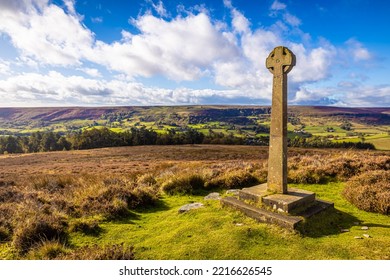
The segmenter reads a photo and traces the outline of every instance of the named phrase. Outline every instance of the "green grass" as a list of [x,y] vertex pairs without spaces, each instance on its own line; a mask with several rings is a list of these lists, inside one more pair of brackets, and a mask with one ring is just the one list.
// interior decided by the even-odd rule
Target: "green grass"
[[[324,185],[290,185],[316,192],[318,198],[335,202],[335,210],[323,213],[309,220],[305,225],[305,229],[300,232],[291,232],[276,226],[258,223],[236,211],[222,208],[218,201],[203,201],[203,196],[164,196],[158,208],[135,212],[130,217],[119,222],[107,222],[101,224],[102,232],[98,238],[77,233],[71,233],[70,243],[75,246],[91,245],[96,243],[100,245],[124,243],[135,246],[135,254],[137,259],[390,259],[390,217],[378,214],[363,212],[346,201],[340,194],[344,186],[342,183],[332,183]],[[179,214],[178,210],[181,206],[191,202],[201,202],[205,204],[204,208],[196,210],[183,214]],[[360,236],[364,233],[368,233],[373,238],[354,239],[354,236]],[[370,229],[366,232],[360,229],[362,225],[367,225]],[[349,232],[341,233],[339,229],[349,229]]]

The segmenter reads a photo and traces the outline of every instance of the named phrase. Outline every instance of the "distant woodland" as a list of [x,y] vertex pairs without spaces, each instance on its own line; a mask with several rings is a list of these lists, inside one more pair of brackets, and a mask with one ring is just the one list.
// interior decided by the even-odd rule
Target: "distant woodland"
[[[238,145],[256,145],[267,146],[269,142],[269,136],[249,137],[236,137],[233,133],[227,134],[215,132],[210,132],[207,135],[192,128],[188,128],[180,132],[173,130],[168,130],[168,133],[160,134],[151,129],[134,127],[124,132],[115,132],[106,127],[98,129],[94,128],[63,135],[53,132],[35,132],[28,136],[10,136],[0,137],[0,154],[19,153],[30,153],[69,150],[78,150],[111,147],[127,146],[150,145],[171,145],[194,144],[215,144]],[[375,149],[374,145],[370,143],[358,142],[333,142],[326,137],[316,136],[308,138],[296,136],[287,140],[290,147],[319,148],[344,148],[367,149]]]

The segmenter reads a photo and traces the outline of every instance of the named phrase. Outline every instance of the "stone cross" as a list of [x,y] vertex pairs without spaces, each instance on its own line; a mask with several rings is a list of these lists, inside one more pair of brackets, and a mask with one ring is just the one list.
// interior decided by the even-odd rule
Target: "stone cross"
[[287,48],[282,46],[278,46],[271,52],[266,60],[266,66],[273,75],[273,86],[272,101],[271,118],[270,141],[269,148],[268,171],[267,189],[272,192],[286,194],[287,192],[287,75],[295,65],[295,55]]

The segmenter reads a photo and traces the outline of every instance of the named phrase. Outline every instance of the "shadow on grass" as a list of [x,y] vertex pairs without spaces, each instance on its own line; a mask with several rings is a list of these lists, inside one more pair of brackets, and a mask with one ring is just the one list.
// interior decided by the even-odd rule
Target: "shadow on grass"
[[387,225],[383,224],[367,223],[363,223],[362,226],[365,225],[363,226],[367,226],[371,228],[379,227],[382,228],[390,228],[390,224]]
[[141,219],[141,215],[130,210],[127,210],[126,213],[123,213],[119,216],[106,219],[106,222],[109,222],[115,224],[135,224],[134,220],[139,220]]
[[140,207],[133,211],[137,212],[133,214],[138,215],[138,220],[140,215],[136,214],[138,213],[143,214],[152,213],[169,210],[170,208],[164,200],[160,199],[152,205],[145,207]]
[[142,214],[146,214],[155,213],[157,212],[169,210],[170,208],[164,201],[160,199],[152,205],[144,207],[139,207],[133,210],[128,210],[124,213],[121,213],[121,215],[107,219],[105,220],[108,222],[115,224],[136,224],[135,220],[136,221],[137,221],[141,220],[142,216]]
[[362,222],[354,216],[344,212],[337,209],[331,208],[306,220],[299,225],[297,229],[303,236],[308,237],[316,238],[326,236],[340,234],[342,231],[342,229],[349,229],[353,226]]

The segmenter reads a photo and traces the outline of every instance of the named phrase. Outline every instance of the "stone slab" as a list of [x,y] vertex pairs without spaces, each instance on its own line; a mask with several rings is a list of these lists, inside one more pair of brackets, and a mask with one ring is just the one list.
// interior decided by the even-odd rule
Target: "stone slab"
[[204,200],[219,200],[220,198],[220,194],[218,192],[215,192],[211,193],[204,197]]
[[221,200],[222,205],[227,206],[240,211],[252,218],[260,222],[272,224],[276,224],[287,229],[294,230],[296,227],[303,219],[302,217],[294,216],[290,216],[278,213],[261,208],[256,207],[248,204],[234,197],[226,197]]
[[305,218],[309,218],[325,210],[330,208],[334,208],[334,203],[319,199],[316,199],[314,203],[307,208],[302,211],[297,214]]
[[295,209],[307,206],[315,201],[315,193],[308,191],[299,189],[289,188],[287,194],[274,194],[262,197],[262,203],[276,211],[288,213]]
[[256,203],[261,201],[261,198],[269,194],[269,193],[267,190],[267,183],[263,184],[262,184],[247,188],[243,188],[243,189],[239,191],[239,198],[242,200],[250,200]]
[[181,207],[178,211],[179,213],[183,213],[187,212],[191,210],[198,209],[204,206],[202,203],[190,203],[192,204],[187,204]]

